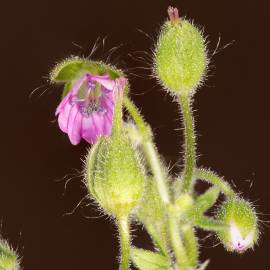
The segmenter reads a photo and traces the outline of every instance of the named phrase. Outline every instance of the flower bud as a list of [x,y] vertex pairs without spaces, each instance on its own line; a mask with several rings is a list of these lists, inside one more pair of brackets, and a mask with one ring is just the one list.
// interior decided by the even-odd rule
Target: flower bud
[[19,263],[17,255],[14,250],[10,248],[7,242],[3,240],[0,240],[0,269],[11,270],[18,270],[19,268]]
[[197,88],[200,83],[201,82],[206,71],[208,61],[206,51],[205,41],[200,31],[191,23],[185,19],[179,18],[177,9],[169,7],[168,11],[170,20],[166,21],[161,30],[155,50],[154,61],[154,65],[156,76],[165,88],[179,95],[188,95]]
[[238,198],[234,198],[234,199],[227,201],[221,208],[218,213],[218,219],[229,225],[228,228],[221,230],[218,234],[218,236],[224,245],[227,250],[231,251],[235,251],[241,253],[254,246],[258,239],[258,234],[257,217],[255,211],[251,205],[247,201]]
[[137,206],[142,196],[144,189],[144,171],[139,156],[125,135],[120,136],[114,136],[102,138],[89,152],[86,163],[86,180],[89,191],[101,207],[109,214],[119,217],[127,215]]

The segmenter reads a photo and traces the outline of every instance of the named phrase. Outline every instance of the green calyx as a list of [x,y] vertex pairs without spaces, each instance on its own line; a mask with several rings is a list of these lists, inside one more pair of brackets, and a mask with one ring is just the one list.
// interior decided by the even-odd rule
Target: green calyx
[[165,88],[175,93],[182,95],[188,95],[198,87],[206,72],[208,62],[206,50],[205,41],[200,31],[191,23],[187,20],[183,19],[179,19],[179,21],[167,21],[163,26],[155,49],[154,62],[154,69],[157,77]]
[[[249,202],[239,198],[234,198],[224,203],[218,213],[217,218],[228,225],[228,229],[221,230],[218,234],[218,236],[223,243],[226,248],[230,251],[237,251],[241,252],[249,248],[252,248],[257,241],[259,232],[258,231],[257,216],[255,211]],[[243,244],[244,247],[240,250],[237,250],[237,246],[234,246],[234,242],[236,242],[239,241],[239,245]]]
[[53,69],[50,74],[50,81],[54,83],[63,83],[74,80],[78,79],[84,74],[88,72],[94,75],[110,75],[111,79],[115,79],[124,74],[119,70],[115,67],[104,63],[100,61],[92,61],[88,59],[84,58],[76,57],[70,57],[58,63]]
[[122,135],[123,136],[112,136],[101,139],[89,152],[86,163],[86,180],[89,191],[99,204],[107,213],[117,217],[126,216],[135,208],[136,208],[142,196],[144,189],[144,170],[139,157],[135,150],[126,136]]
[[10,248],[6,241],[2,240],[0,240],[0,270],[18,270],[19,268],[19,264],[18,257],[14,250]]
[[58,63],[52,70],[50,74],[50,81],[53,83],[64,83],[64,88],[62,96],[63,97],[70,91],[75,81],[81,78],[84,74],[89,73],[92,75],[109,75],[112,80],[114,80],[125,75],[122,71],[111,65],[106,64],[100,61],[92,61],[88,59],[84,58],[76,57],[70,57]]

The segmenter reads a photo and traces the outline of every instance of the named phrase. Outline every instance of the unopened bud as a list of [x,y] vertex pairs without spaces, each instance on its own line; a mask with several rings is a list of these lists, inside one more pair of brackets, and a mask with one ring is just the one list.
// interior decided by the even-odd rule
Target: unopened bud
[[2,240],[0,240],[0,269],[7,270],[18,270],[19,268],[19,260],[17,255],[13,249],[9,247],[8,243],[6,241]]
[[218,219],[229,225],[228,228],[220,231],[218,234],[218,236],[224,245],[227,250],[231,251],[235,251],[241,253],[254,246],[258,239],[258,233],[257,218],[256,213],[252,206],[246,201],[242,199],[236,199],[228,200],[221,208],[218,214]]
[[179,18],[178,11],[176,8],[169,7],[168,12],[170,20],[166,21],[161,30],[159,38],[156,46],[154,58],[154,65],[156,76],[164,87],[170,91],[180,95],[188,95],[198,87],[202,80],[205,74],[208,62],[206,51],[205,41],[200,31],[191,23],[188,20]]
[[138,204],[143,194],[144,186],[144,170],[139,157],[133,146],[125,135],[121,136],[114,136],[101,139],[88,154],[86,165],[86,180],[89,191],[103,209],[109,214],[119,217],[128,215]]

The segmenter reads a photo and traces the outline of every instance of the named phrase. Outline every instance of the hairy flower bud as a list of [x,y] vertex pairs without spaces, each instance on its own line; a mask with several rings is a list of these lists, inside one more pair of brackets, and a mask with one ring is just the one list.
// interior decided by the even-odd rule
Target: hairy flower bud
[[246,201],[242,199],[237,198],[228,201],[223,205],[218,213],[218,219],[229,225],[228,228],[220,231],[218,234],[218,236],[224,245],[227,250],[231,251],[235,251],[241,253],[254,246],[258,239],[258,234],[257,217],[255,211],[251,205]]
[[191,23],[187,20],[179,18],[177,8],[169,8],[168,11],[170,20],[166,21],[161,30],[159,38],[155,50],[154,60],[155,66],[155,73],[161,84],[167,89],[180,95],[187,95],[197,88],[200,83],[201,82],[206,71],[208,61],[206,51],[205,41],[200,31]]
[[18,257],[14,250],[13,249],[9,247],[8,243],[5,241],[0,239],[0,269],[7,270],[18,270],[19,268],[19,262]]
[[143,194],[144,186],[144,171],[139,157],[137,153],[126,136],[122,135],[123,136],[114,136],[102,138],[89,152],[86,163],[86,180],[89,191],[102,208],[109,214],[119,217],[127,215],[137,206]]

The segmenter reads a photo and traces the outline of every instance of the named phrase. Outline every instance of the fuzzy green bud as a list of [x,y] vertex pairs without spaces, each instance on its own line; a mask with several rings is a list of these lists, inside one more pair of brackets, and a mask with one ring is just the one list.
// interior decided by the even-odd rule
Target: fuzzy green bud
[[9,246],[7,242],[3,240],[0,240],[0,269],[7,270],[18,270],[19,268],[19,262],[18,257],[14,250],[11,248]]
[[119,218],[119,217],[126,216],[137,206],[142,196],[144,189],[144,171],[139,157],[133,146],[125,135],[115,136],[103,138],[91,149],[88,155],[86,163],[86,180],[89,191],[91,194],[99,204],[107,213]]
[[205,41],[201,32],[191,23],[185,19],[179,18],[177,8],[169,8],[168,11],[170,20],[166,21],[161,30],[155,50],[154,61],[154,67],[156,76],[165,88],[179,95],[188,95],[196,89],[202,81],[206,71],[208,62]]
[[218,219],[222,221],[228,225],[228,228],[220,231],[218,234],[218,236],[224,245],[227,250],[231,251],[235,251],[241,253],[254,246],[258,239],[258,229],[256,212],[250,204],[250,203],[242,199],[234,198],[224,203],[217,215]]

